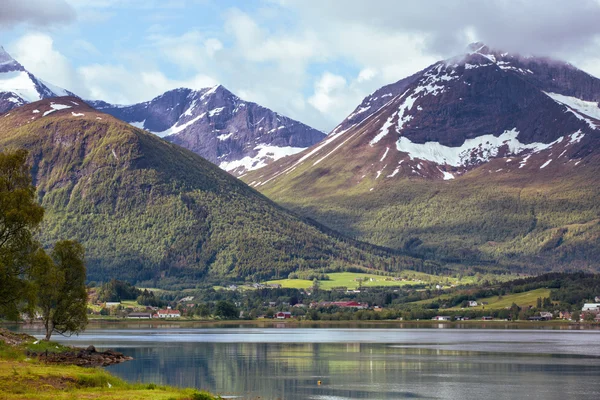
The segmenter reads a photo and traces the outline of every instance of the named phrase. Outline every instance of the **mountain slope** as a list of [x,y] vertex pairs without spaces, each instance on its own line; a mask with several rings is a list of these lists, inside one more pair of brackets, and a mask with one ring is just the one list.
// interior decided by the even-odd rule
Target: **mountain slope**
[[80,240],[87,249],[89,280],[106,280],[113,277],[147,284],[193,286],[201,279],[260,279],[285,276],[293,270],[329,267],[366,267],[392,269],[422,266],[424,262],[324,233],[321,229],[294,216],[219,168],[191,152],[89,107],[75,97],[40,101],[20,107],[0,116],[0,149],[22,147],[29,150],[33,175],[41,204],[46,208],[45,225],[41,231],[42,243],[52,243],[59,238]]
[[248,174],[243,179],[276,201],[354,237],[380,245],[403,249],[449,262],[499,263],[515,269],[566,268],[597,268],[595,261],[600,255],[600,205],[597,200],[599,193],[600,81],[566,63],[544,58],[524,57],[490,49],[481,44],[474,44],[466,55],[439,62],[408,78],[383,88],[371,95],[323,141],[304,152]]
[[243,101],[222,86],[218,85],[212,88],[207,88],[196,91],[189,89],[178,89],[167,92],[148,102],[127,106],[115,106],[104,102],[90,101],[91,106],[141,128],[145,129],[198,154],[235,175],[240,175],[247,171],[259,168],[282,157],[295,154],[316,143],[325,137],[324,133],[272,111],[255,103]]
[[63,89],[50,84],[39,79],[29,72],[20,64],[15,60],[0,46],[0,114],[27,103],[36,101],[47,98],[63,96],[72,96],[73,94]]

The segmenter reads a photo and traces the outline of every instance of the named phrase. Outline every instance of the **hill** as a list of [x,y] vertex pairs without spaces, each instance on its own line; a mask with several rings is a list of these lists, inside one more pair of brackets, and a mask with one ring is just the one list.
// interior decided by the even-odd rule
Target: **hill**
[[252,102],[244,101],[221,85],[197,90],[182,88],[169,91],[147,102],[127,106],[113,105],[100,101],[89,101],[93,107],[160,136],[192,151],[237,176],[251,170],[257,169],[283,157],[295,154],[316,143],[325,137],[324,133]]
[[555,269],[598,269],[600,237],[600,181],[600,135],[600,80],[566,63],[542,57],[525,57],[474,44],[466,54],[438,62],[412,76],[382,88],[371,95],[322,142],[299,154],[277,162],[243,177],[246,182],[281,204],[352,237],[447,263],[457,263],[521,271],[537,271]]
[[79,240],[86,247],[89,280],[122,279],[151,286],[192,287],[202,279],[220,280],[267,279],[285,277],[291,271],[335,266],[389,269],[422,268],[424,262],[376,247],[353,242],[289,213],[240,181],[194,153],[93,109],[74,97],[61,97],[28,104],[0,116],[0,149],[21,147],[29,150],[33,176],[40,202],[46,209],[45,221],[39,237],[45,245],[59,237]]

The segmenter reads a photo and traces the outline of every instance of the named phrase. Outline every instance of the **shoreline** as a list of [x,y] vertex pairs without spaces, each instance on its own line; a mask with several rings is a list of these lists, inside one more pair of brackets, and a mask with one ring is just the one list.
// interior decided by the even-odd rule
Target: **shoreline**
[[[81,398],[116,400],[214,400],[218,398],[207,392],[189,388],[181,388],[151,383],[128,382],[113,375],[100,366],[89,365],[83,366],[72,363],[71,355],[65,355],[72,350],[94,354],[108,354],[108,352],[98,353],[92,345],[86,349],[60,345],[54,342],[41,342],[30,335],[14,332],[0,328],[0,398],[10,400],[34,399],[49,400]],[[45,348],[46,358],[33,353],[36,347]],[[52,361],[47,358],[49,354],[56,356]],[[121,353],[111,352],[112,356]]]
[[[483,321],[479,320],[457,321],[413,320],[408,321],[392,320],[371,320],[365,321],[347,320],[339,321],[319,320],[315,321],[309,320],[283,320],[269,319],[247,320],[210,320],[188,319],[139,319],[116,318],[112,319],[93,319],[89,320],[88,328],[96,328],[127,325],[134,327],[226,327],[230,328],[255,326],[261,328],[342,328],[346,327],[361,328],[381,328],[412,329],[426,328],[435,329],[531,329],[557,329],[580,330],[600,330],[600,324],[591,322],[575,322],[562,320],[540,321],[511,321],[499,320]],[[0,326],[8,326],[35,327],[42,325],[36,322],[16,322],[1,321]]]

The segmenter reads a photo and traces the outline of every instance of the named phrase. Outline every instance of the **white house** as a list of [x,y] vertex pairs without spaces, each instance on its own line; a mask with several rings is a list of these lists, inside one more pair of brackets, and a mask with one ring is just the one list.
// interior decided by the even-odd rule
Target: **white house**
[[166,308],[168,309],[158,310],[157,313],[158,318],[177,318],[181,317],[181,313],[177,310],[173,310],[170,308]]
[[477,301],[468,301],[467,306],[470,307],[474,307],[478,306],[478,305]]
[[545,318],[547,320],[549,320],[553,318],[553,314],[550,312],[542,312],[544,311],[540,312],[540,317]]
[[582,312],[600,312],[600,303],[585,303],[583,307],[582,308]]
[[433,318],[432,319],[432,320],[443,321],[451,321],[451,317],[449,316],[437,316]]

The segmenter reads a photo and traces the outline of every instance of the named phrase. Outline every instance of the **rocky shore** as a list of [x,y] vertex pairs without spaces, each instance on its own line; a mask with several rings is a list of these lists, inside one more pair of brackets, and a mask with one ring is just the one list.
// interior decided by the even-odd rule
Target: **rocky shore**
[[30,358],[36,358],[43,362],[50,364],[75,365],[86,367],[102,367],[121,363],[132,359],[133,358],[109,349],[102,352],[97,351],[95,347],[91,345],[84,349],[82,348],[61,346],[59,351],[49,351],[46,347],[46,350],[39,351],[32,349],[33,345],[36,345],[41,342],[34,337],[23,333],[15,333],[0,327],[0,340],[10,346],[23,348],[26,356]]
[[29,357],[35,357],[42,361],[47,363],[69,365],[74,365],[86,367],[102,367],[120,363],[134,359],[131,357],[109,349],[100,353],[91,345],[84,349],[73,348],[73,351],[55,352],[39,352],[27,351],[26,354]]

